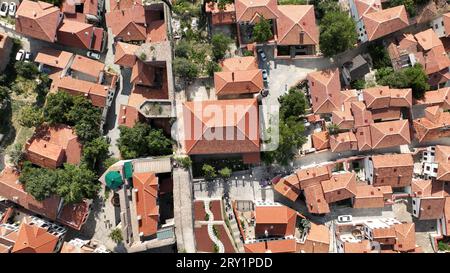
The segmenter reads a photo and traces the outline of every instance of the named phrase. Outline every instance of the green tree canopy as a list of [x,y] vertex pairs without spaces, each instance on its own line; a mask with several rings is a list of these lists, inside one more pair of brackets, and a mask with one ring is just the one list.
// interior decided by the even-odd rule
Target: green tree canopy
[[36,200],[41,201],[53,195],[57,185],[57,171],[49,169],[39,168],[32,167],[30,163],[26,163],[23,168],[20,176],[19,181],[25,185],[25,191],[32,195]]
[[91,199],[94,198],[100,189],[100,185],[97,180],[98,178],[95,173],[83,165],[78,166],[70,164],[64,164],[64,169],[57,169],[57,176],[58,178],[56,192],[60,197],[64,198],[64,202],[67,204],[74,203],[79,203],[85,198]]
[[357,41],[357,35],[355,22],[352,19],[347,13],[343,12],[330,12],[325,14],[320,23],[320,50],[326,57],[330,57],[337,54],[345,51],[354,47],[354,46]]
[[8,87],[4,86],[1,86],[0,84],[0,106],[8,100],[9,100],[9,98],[11,91]]
[[20,163],[24,158],[23,146],[21,144],[17,143],[15,144],[14,144],[12,148],[8,153],[9,158],[9,162],[16,168],[19,168],[19,165]]
[[378,43],[373,43],[369,44],[368,49],[370,55],[372,60],[373,66],[373,68],[378,69],[391,66],[391,61],[388,53],[387,50],[381,42],[376,42]]
[[226,167],[223,168],[218,171],[218,175],[219,174],[221,178],[225,179],[225,180],[231,177],[232,171],[230,168]]
[[430,87],[428,83],[428,77],[423,68],[421,64],[416,64],[412,67],[409,67],[401,70],[395,71],[390,67],[378,69],[376,73],[376,80],[379,85],[383,85],[388,86],[392,88],[411,88],[413,92],[413,97],[417,99],[422,98],[424,94]]
[[153,156],[168,155],[172,153],[172,141],[163,134],[162,130],[151,128],[148,124],[142,123],[138,123],[132,128],[121,126],[119,127],[120,133],[120,137],[118,141],[118,146],[123,158],[128,159],[146,156]]
[[271,38],[273,37],[272,29],[269,20],[266,19],[262,16],[260,16],[260,20],[254,25],[253,32],[253,37],[256,42],[261,43],[265,42]]
[[98,169],[105,160],[109,158],[109,144],[105,137],[97,137],[83,146],[83,153],[82,162],[86,164],[91,170]]
[[22,76],[24,78],[29,79],[33,79],[37,77],[40,74],[38,68],[34,63],[28,62],[16,62],[14,65],[15,70],[18,76]]
[[199,73],[199,69],[195,63],[185,58],[175,57],[174,62],[174,69],[176,76],[177,76],[187,81],[191,81],[195,79],[198,75]]
[[223,59],[227,50],[229,50],[230,45],[233,41],[231,38],[221,33],[217,33],[219,34],[214,34],[211,39],[212,49],[213,56],[215,60],[219,60]]
[[30,128],[33,127],[37,127],[43,123],[44,119],[42,109],[35,106],[34,106],[27,105],[20,108],[19,112],[18,121],[20,125],[26,127]]
[[324,17],[325,14],[332,12],[340,12],[341,10],[339,3],[337,0],[313,0],[309,3],[315,5],[316,18],[320,20],[320,19]]
[[296,88],[291,88],[288,93],[280,97],[279,96],[280,108],[280,116],[282,117],[286,117],[293,116],[297,117],[304,114],[307,107],[307,103],[306,98],[303,92],[300,90]]
[[206,180],[211,180],[217,177],[217,175],[216,171],[214,167],[208,164],[203,164],[202,168],[202,172]]

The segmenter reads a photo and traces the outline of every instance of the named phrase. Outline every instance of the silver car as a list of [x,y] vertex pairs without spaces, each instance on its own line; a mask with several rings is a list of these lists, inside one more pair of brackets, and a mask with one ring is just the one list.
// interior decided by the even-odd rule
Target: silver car
[[265,52],[264,53],[263,48],[262,50],[261,48],[256,51],[259,53],[262,60],[262,61],[266,62],[267,60],[267,58]]
[[92,59],[99,60],[101,58],[100,54],[92,51],[88,51],[87,53],[87,57],[91,58]]
[[10,2],[9,7],[9,16],[14,17],[16,13],[17,6],[15,2]]
[[268,74],[266,69],[263,69],[262,72],[263,81],[266,82],[268,81]]

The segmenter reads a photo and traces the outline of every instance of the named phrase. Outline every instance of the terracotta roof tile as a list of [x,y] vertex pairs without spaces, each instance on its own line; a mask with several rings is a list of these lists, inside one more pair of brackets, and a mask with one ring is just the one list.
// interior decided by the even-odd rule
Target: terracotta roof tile
[[51,88],[54,91],[63,91],[76,96],[85,96],[91,101],[94,106],[102,108],[106,106],[107,99],[108,95],[108,87],[106,86],[69,77],[68,76],[59,79],[55,79],[52,83]]
[[147,38],[146,28],[144,25],[146,21],[145,18],[145,11],[143,6],[139,3],[136,3],[128,8],[119,10],[112,10],[106,13],[106,22],[107,26],[111,28],[113,35],[120,38],[124,41],[135,41],[139,40],[143,41]]
[[355,126],[356,128],[365,126],[369,125],[373,123],[372,113],[371,112],[367,110],[366,106],[363,102],[357,101],[359,102],[352,102],[351,105],[351,111],[354,117],[355,122]]
[[252,21],[255,17],[260,16],[264,16],[265,19],[274,19],[278,18],[278,12],[279,14],[277,2],[276,0],[237,0],[235,2],[236,16],[236,20],[239,22]]
[[339,134],[330,136],[330,143],[331,151],[334,152],[339,152],[353,150],[357,150],[357,141],[356,137],[354,133],[350,131],[350,132],[339,133]]
[[[189,154],[245,153],[260,152],[259,127],[254,128],[249,124],[258,124],[258,121],[254,121],[255,117],[259,121],[257,99],[237,99],[235,100],[203,101],[201,102],[185,102],[183,107],[184,115],[185,138],[186,152]],[[227,140],[224,135],[222,139],[207,140],[211,137],[205,137],[205,133],[211,135],[213,130],[215,135],[229,131],[233,131],[234,135],[233,139]],[[216,114],[212,116],[206,112],[214,109]],[[234,112],[234,119],[226,118],[226,116],[233,115]],[[235,128],[231,130],[226,128]],[[232,113],[228,112],[233,109]]]
[[358,15],[358,19],[361,19],[363,15],[370,13],[379,11],[382,9],[380,0],[356,0],[354,1],[359,17]]
[[[319,29],[315,22],[314,5],[280,5],[278,7],[280,16],[277,20],[277,32],[278,36],[277,40],[277,44],[282,45],[298,45],[302,44],[309,45],[319,45]],[[303,41],[300,40],[301,33],[303,33]]]
[[131,128],[138,122],[139,118],[139,113],[135,107],[125,105],[121,105],[118,119],[119,125],[123,125],[128,127]]
[[104,63],[91,59],[80,55],[76,55],[74,59],[70,68],[71,69],[78,72],[88,75],[97,79],[99,78],[101,72],[103,72],[105,65]]
[[328,204],[325,198],[323,190],[321,185],[319,184],[315,184],[317,185],[312,185],[305,188],[304,187],[305,202],[309,213],[322,214],[329,213],[330,209]]
[[325,70],[314,72],[309,73],[307,77],[311,96],[312,106],[314,113],[330,113],[333,111],[339,110],[342,103],[342,97],[340,93],[341,86],[339,73],[339,69],[337,68],[331,70]]
[[367,13],[363,16],[363,21],[367,32],[368,40],[371,41],[387,35],[391,33],[395,32],[408,26],[409,22],[405,7],[402,5],[378,11],[377,12]]
[[294,239],[283,239],[279,240],[273,240],[254,242],[256,243],[250,243],[244,244],[244,248],[246,253],[295,253],[296,251],[296,240]]
[[313,144],[313,146],[317,151],[322,150],[330,148],[329,137],[329,135],[327,131],[323,131],[319,132],[315,132],[311,135],[311,139]]
[[232,24],[236,22],[236,16],[234,3],[227,3],[223,9],[224,10],[220,10],[218,7],[218,3],[214,2],[208,2],[205,6],[205,12],[207,13],[211,13],[211,21],[213,25],[217,25]]
[[58,43],[69,46],[78,48],[85,49],[100,51],[102,48],[94,48],[95,44],[93,43],[96,39],[103,40],[103,31],[100,32],[101,36],[96,38],[95,28],[96,29],[93,25],[82,22],[79,22],[71,20],[63,20],[62,25],[58,28],[57,35]]
[[329,204],[331,203],[350,198],[354,197],[356,194],[356,177],[355,173],[340,173],[338,174],[333,174],[330,180],[326,180],[321,182],[325,198]]
[[73,53],[58,50],[50,48],[44,48],[40,49],[36,56],[35,61],[35,62],[45,64],[45,65],[61,69],[64,69],[68,64],[73,55]]
[[257,62],[256,57],[252,56],[247,56],[243,57],[239,57],[227,58],[221,61],[220,65],[221,65],[223,73],[224,72],[243,71],[250,70],[254,70],[258,69],[258,65]]
[[255,93],[259,92],[264,89],[264,85],[262,75],[262,71],[258,69],[251,70],[240,71],[226,72],[214,72],[214,81],[216,93],[219,96],[223,95]]
[[330,170],[325,166],[316,166],[318,167],[313,167],[302,169],[300,169],[296,170],[296,174],[299,180],[300,185],[300,189],[304,189],[312,185],[320,185],[320,181],[326,180],[330,178]]
[[364,184],[357,184],[356,189],[356,195],[354,199],[353,208],[380,208],[384,207],[384,187],[375,187],[370,185]]
[[158,227],[159,215],[159,207],[157,202],[158,194],[158,179],[154,172],[147,172],[143,173],[133,173],[133,189],[136,193],[136,213],[138,217],[139,227],[139,232],[141,232],[143,236],[147,236],[154,235],[157,231]]
[[398,146],[411,143],[409,127],[409,123],[408,120],[397,120],[370,124],[370,129],[372,141],[372,148],[374,149],[390,147],[394,146]]
[[371,245],[369,240],[363,240],[359,242],[344,242],[344,253],[369,253],[371,250]]
[[443,19],[444,25],[446,36],[450,36],[450,12],[448,12],[443,15]]
[[62,14],[58,8],[48,3],[39,1],[35,2],[34,1],[24,0],[19,5],[16,12],[16,19],[15,30],[20,33],[38,39],[50,42],[55,42],[57,29],[62,18]]
[[394,246],[394,250],[395,250],[403,252],[411,251],[415,250],[416,246],[415,229],[415,224],[413,223],[404,223],[400,224],[394,225],[397,239],[395,244]]
[[[442,130],[450,125],[450,112],[441,112],[436,119],[431,120],[426,117],[421,118],[413,120],[413,124],[415,131],[415,135],[417,139],[421,142],[433,140],[444,137],[450,136],[450,132],[447,130]],[[431,116],[429,113],[429,117]]]
[[47,229],[34,225],[25,217],[22,221],[20,226],[17,240],[12,250],[12,253],[52,253],[54,252],[58,242],[58,237],[48,232],[47,233]]
[[266,231],[272,236],[283,236],[294,235],[295,231],[297,215],[296,211],[288,207],[283,205],[279,205],[273,206],[264,205],[262,206],[256,206],[255,211],[255,236],[264,236]]
[[415,34],[415,37],[421,47],[426,51],[431,49],[437,46],[441,46],[443,45],[436,33],[434,32],[432,28],[430,28],[426,30]]

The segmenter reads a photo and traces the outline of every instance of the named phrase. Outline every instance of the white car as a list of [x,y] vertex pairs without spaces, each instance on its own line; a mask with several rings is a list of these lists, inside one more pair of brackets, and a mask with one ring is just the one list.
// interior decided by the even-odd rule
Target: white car
[[27,52],[25,53],[24,62],[30,62],[31,56],[31,52]]
[[350,215],[340,215],[340,217],[339,215],[337,219],[338,221],[338,222],[342,223],[351,222],[352,220],[352,216]]
[[6,2],[2,2],[0,8],[0,16],[5,17],[7,16],[8,10],[8,3]]
[[87,53],[87,57],[91,58],[92,59],[99,60],[101,58],[100,54],[95,52],[89,51]]
[[263,81],[266,82],[268,81],[268,74],[266,69],[263,69],[262,72]]
[[266,62],[267,60],[267,58],[265,52],[264,53],[263,48],[262,50],[261,48],[256,51],[259,53],[262,60],[262,61]]
[[15,2],[10,2],[9,7],[9,15],[12,17],[14,17],[16,13],[17,6]]
[[23,61],[25,57],[25,52],[26,54],[25,50],[21,49],[17,52],[16,57],[16,61]]

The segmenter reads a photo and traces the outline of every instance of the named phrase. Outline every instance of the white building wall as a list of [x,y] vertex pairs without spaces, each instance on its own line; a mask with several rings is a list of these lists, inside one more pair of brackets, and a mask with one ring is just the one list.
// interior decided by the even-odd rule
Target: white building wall
[[411,203],[412,201],[412,215],[417,218],[419,217],[420,213],[420,200],[421,202],[420,198],[413,197]]
[[437,18],[430,22],[430,24],[433,29],[438,36],[440,38],[444,37],[447,35],[445,31],[443,19],[442,15],[441,17]]
[[370,183],[368,184],[373,184],[373,164],[372,160],[369,159],[369,157],[366,157],[364,160],[364,168],[366,180]]

